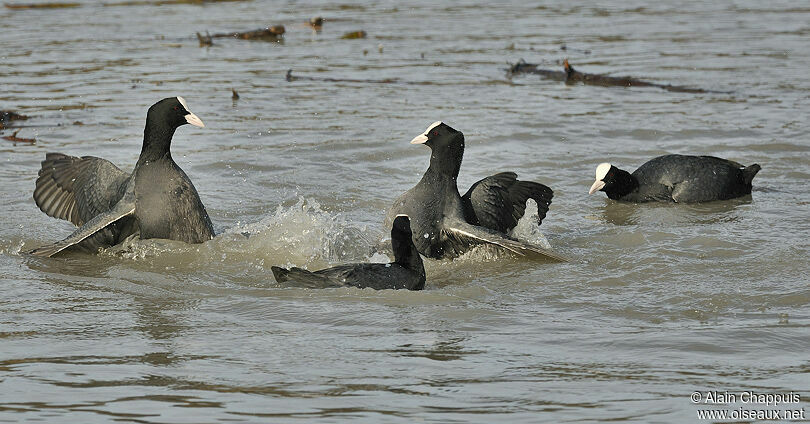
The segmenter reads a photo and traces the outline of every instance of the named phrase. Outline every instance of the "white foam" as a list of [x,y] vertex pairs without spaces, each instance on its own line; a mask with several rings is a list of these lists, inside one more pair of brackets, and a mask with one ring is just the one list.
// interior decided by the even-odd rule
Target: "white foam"
[[609,163],[601,163],[601,164],[597,166],[596,170],[595,175],[597,181],[604,179],[607,174],[611,168],[613,166]]

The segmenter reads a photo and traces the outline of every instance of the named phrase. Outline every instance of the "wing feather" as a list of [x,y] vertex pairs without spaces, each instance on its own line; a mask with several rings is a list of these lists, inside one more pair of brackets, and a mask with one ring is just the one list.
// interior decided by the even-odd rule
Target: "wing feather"
[[108,225],[112,224],[125,217],[131,215],[135,212],[135,207],[134,196],[129,196],[133,198],[124,199],[118,202],[115,207],[108,211],[100,214],[96,216],[74,231],[73,233],[63,240],[50,245],[35,249],[28,253],[39,256],[50,257],[74,245],[78,244],[88,238],[105,229]]
[[494,245],[520,255],[537,255],[562,262],[566,262],[570,259],[551,250],[515,239],[491,229],[460,222],[456,222],[451,225],[445,225],[443,232],[444,236],[449,238],[456,244],[471,246],[486,244]]
[[38,207],[49,216],[69,221],[78,226],[82,225],[100,213],[107,211],[120,200],[123,194],[122,188],[126,186],[129,176],[107,160],[89,156],[79,158],[59,153],[48,153],[42,162],[33,196]]
[[526,202],[529,198],[534,199],[538,207],[538,226],[546,216],[554,192],[548,187],[542,184],[534,182],[517,180],[517,174],[510,172],[503,172],[483,179],[475,183],[462,198],[462,202],[466,220],[470,223],[505,233],[515,227],[520,219],[525,214]]

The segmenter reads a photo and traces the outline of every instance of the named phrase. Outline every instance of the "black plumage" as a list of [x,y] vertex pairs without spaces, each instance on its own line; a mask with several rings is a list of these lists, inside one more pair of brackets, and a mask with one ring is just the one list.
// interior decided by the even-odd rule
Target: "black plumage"
[[299,268],[287,269],[275,266],[271,268],[277,282],[290,284],[298,287],[315,288],[342,287],[349,286],[361,288],[423,290],[426,280],[424,267],[421,258],[412,241],[410,222],[407,216],[399,216],[394,219],[391,232],[392,246],[395,258],[394,262],[386,264],[378,263],[362,263],[342,265],[312,272]]
[[534,182],[517,180],[517,174],[510,172],[503,172],[483,179],[475,183],[462,197],[462,204],[466,221],[471,224],[482,226],[505,233],[514,228],[525,213],[526,201],[531,198],[535,201],[538,207],[538,226],[546,216],[554,192],[548,187],[542,184]]
[[746,166],[730,160],[709,156],[695,156],[671,154],[654,158],[641,166],[631,174],[608,163],[599,164],[596,171],[596,180],[588,192],[605,191],[608,197],[615,200],[638,203],[655,201],[662,202],[695,203],[730,199],[750,194],[752,189],[752,181],[761,168],[758,164]]
[[40,170],[33,196],[38,207],[49,216],[70,221],[80,228],[63,241],[31,251],[35,255],[50,256],[72,246],[82,250],[93,251],[116,244],[136,233],[142,238],[164,238],[199,244],[214,237],[214,231],[210,219],[191,181],[173,160],[170,151],[171,140],[176,129],[187,123],[202,127],[202,121],[188,110],[185,100],[180,97],[164,99],[150,107],[147,114],[142,151],[132,173],[126,173],[105,159],[89,156],[79,158],[58,153],[47,153]]
[[475,183],[462,198],[458,191],[457,180],[465,147],[463,134],[441,122],[435,122],[423,133],[412,140],[411,144],[424,144],[431,148],[430,165],[420,181],[395,201],[386,218],[388,224],[397,214],[407,214],[411,219],[414,232],[413,240],[420,253],[431,258],[457,257],[475,246],[483,244],[495,245],[519,254],[526,254],[531,252],[558,260],[565,260],[565,258],[549,250],[510,237],[505,233],[513,228],[524,214],[527,199],[532,198],[537,202],[539,215],[538,226],[546,216],[554,192],[549,187],[535,182],[519,181],[515,173],[504,172],[483,179]]

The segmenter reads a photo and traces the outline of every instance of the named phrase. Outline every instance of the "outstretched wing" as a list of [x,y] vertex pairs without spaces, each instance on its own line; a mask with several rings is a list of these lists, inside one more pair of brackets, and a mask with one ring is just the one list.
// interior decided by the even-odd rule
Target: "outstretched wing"
[[77,244],[103,230],[108,226],[127,216],[134,214],[135,208],[134,195],[125,198],[120,201],[110,210],[97,215],[80,227],[69,236],[63,240],[51,245],[32,250],[30,253],[39,256],[50,257],[58,253],[67,248]]
[[46,159],[42,162],[33,196],[38,207],[49,216],[69,221],[76,225],[80,226],[102,212],[110,210],[123,196],[130,175],[125,173],[107,160],[89,156],[79,158],[59,153],[46,153]]
[[538,208],[538,226],[546,216],[554,192],[548,187],[542,184],[528,181],[517,181],[517,174],[510,172],[504,172],[483,179],[475,183],[462,198],[462,203],[464,208],[465,218],[468,222],[501,232],[505,233],[515,227],[520,219],[525,214],[526,201],[530,198],[536,201]]
[[457,245],[470,247],[471,246],[486,244],[494,245],[518,254],[529,256],[536,255],[562,262],[567,262],[569,259],[548,249],[518,240],[488,228],[468,224],[464,222],[457,221],[445,226],[442,231],[444,236]]

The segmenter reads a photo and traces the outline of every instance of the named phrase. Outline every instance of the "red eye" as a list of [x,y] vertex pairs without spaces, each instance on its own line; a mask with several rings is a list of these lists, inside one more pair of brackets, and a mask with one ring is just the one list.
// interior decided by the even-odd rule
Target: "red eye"
[[608,175],[608,177],[612,177],[613,176],[613,172],[609,172]]
[[435,130],[433,130],[432,133],[433,136],[437,136],[438,134],[439,133]]
[[179,111],[179,107],[178,106],[174,106],[174,110],[177,111]]

